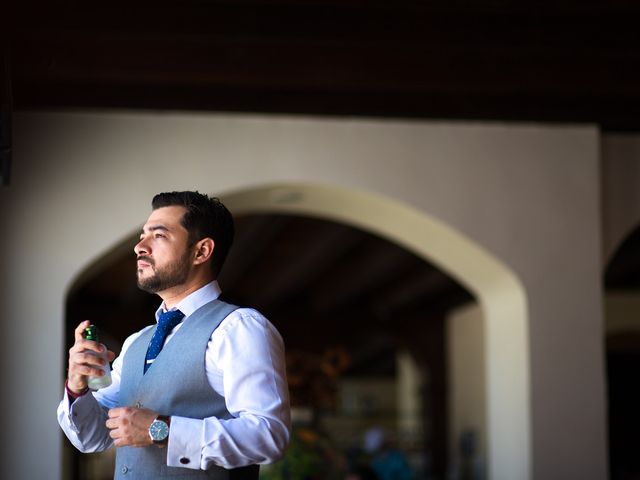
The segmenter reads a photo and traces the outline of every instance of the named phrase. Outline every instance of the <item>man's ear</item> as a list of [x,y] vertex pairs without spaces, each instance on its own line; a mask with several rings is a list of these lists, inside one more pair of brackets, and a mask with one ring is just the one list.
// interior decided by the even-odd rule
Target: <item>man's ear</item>
[[212,257],[215,245],[213,239],[207,237],[197,242],[195,246],[195,254],[193,264],[195,265],[199,265],[204,263],[211,259]]

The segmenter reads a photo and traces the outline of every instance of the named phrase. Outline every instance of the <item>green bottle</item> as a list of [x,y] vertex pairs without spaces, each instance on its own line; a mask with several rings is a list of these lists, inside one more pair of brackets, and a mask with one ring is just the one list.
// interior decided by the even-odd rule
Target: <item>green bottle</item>
[[[90,353],[105,360],[104,366],[102,367],[104,374],[103,376],[89,376],[87,380],[87,384],[90,389],[95,391],[108,386],[112,384],[111,372],[107,356],[106,349],[105,352],[101,353],[90,351]],[[85,339],[97,342],[99,343],[98,331],[96,325],[91,325],[85,329]]]

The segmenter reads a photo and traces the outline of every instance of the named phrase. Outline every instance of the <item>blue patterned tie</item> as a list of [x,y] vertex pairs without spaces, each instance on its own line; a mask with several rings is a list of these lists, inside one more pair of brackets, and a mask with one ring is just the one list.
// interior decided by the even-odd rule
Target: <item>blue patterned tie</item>
[[145,374],[146,372],[158,355],[162,349],[167,335],[180,323],[184,316],[184,314],[179,310],[173,310],[171,311],[160,313],[157,325],[157,327],[149,344],[145,360],[144,370]]

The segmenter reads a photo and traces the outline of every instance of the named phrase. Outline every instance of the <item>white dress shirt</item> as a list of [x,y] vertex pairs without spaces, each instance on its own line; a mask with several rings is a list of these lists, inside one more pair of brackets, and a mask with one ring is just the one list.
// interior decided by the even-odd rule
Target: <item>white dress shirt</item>
[[[285,370],[284,344],[281,337],[273,325],[255,309],[240,308],[225,318],[213,332],[205,353],[205,370],[210,386],[225,399],[226,407],[233,417],[227,420],[211,417],[204,420],[172,416],[167,455],[167,466],[206,469],[213,465],[229,468],[274,462],[282,456],[289,440],[290,424],[290,412]],[[58,408],[58,422],[72,444],[82,452],[95,452],[104,450],[114,444],[105,425],[107,409],[119,406],[118,400],[123,359],[128,348],[150,326],[126,338],[121,352],[112,365],[112,385],[96,392],[91,392],[73,401],[66,393]],[[213,281],[188,296],[174,307],[185,314],[184,320],[174,328],[167,337],[165,344],[198,308],[215,299],[221,294],[217,282]],[[164,301],[156,313],[156,320],[165,307]],[[188,464],[181,463],[180,458],[190,459]]]

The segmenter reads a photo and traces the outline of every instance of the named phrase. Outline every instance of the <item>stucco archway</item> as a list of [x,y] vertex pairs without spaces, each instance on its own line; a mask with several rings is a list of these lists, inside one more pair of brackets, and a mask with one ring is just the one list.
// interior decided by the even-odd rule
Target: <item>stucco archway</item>
[[282,183],[234,191],[223,195],[223,200],[234,214],[267,213],[294,213],[320,217],[352,225],[391,240],[435,264],[470,290],[477,298],[484,314],[486,329],[485,338],[487,391],[488,453],[489,479],[530,479],[530,394],[528,332],[526,298],[523,286],[511,270],[486,251],[455,230],[413,207],[373,193],[330,186],[295,183]]

